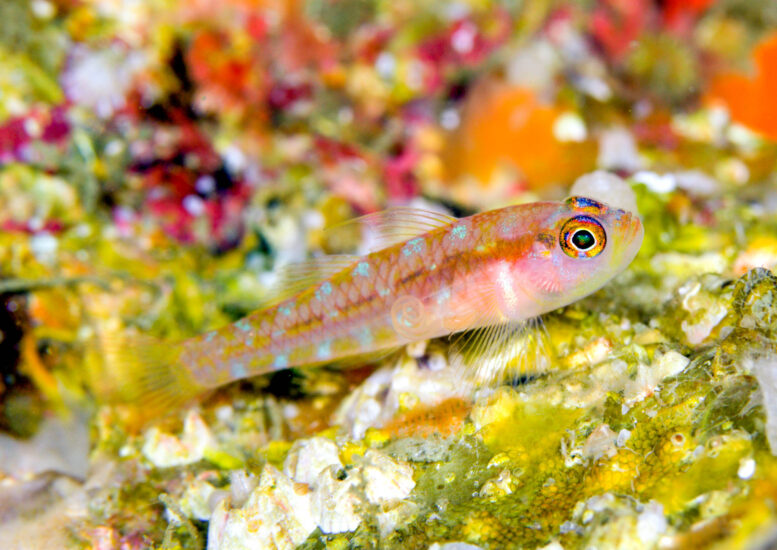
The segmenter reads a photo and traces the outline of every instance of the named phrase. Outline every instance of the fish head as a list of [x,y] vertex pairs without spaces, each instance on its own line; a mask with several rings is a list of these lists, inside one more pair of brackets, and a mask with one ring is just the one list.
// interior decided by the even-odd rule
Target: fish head
[[561,203],[550,204],[530,233],[527,253],[515,263],[524,289],[547,306],[546,311],[572,302],[597,290],[628,266],[639,251],[644,233],[642,223],[637,215],[585,197],[573,196]]

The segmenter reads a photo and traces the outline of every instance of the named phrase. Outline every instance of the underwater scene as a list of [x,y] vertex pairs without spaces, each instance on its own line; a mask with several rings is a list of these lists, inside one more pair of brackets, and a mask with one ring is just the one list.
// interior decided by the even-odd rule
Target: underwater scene
[[735,0],[0,0],[0,549],[106,550],[405,549],[761,549],[777,547],[777,53],[777,2]]

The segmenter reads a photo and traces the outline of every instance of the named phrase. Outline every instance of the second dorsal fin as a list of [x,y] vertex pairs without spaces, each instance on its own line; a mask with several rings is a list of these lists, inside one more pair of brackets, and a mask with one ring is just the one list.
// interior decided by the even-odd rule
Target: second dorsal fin
[[392,207],[385,210],[370,214],[332,226],[327,231],[341,231],[355,226],[360,230],[363,242],[368,253],[383,249],[436,229],[455,223],[457,218],[437,212],[409,207]]

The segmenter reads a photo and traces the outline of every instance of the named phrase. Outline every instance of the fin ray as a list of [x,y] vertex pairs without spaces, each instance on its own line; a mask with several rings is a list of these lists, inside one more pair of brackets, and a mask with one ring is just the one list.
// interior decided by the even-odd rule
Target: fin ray
[[277,281],[271,288],[267,297],[263,302],[263,308],[276,304],[301,292],[329,278],[358,261],[360,257],[355,255],[329,255],[315,258],[305,261],[287,264],[279,269]]
[[425,233],[447,226],[456,222],[457,218],[437,212],[409,207],[392,207],[385,210],[370,214],[329,227],[324,231],[340,231],[344,228],[356,227],[360,229],[363,240],[368,243],[367,248],[369,253],[383,249]]
[[171,344],[163,340],[129,331],[102,331],[97,333],[96,352],[100,354],[98,370],[92,373],[92,386],[100,399],[112,403],[122,403],[134,406],[147,418],[179,408],[207,390],[195,380],[192,374],[180,360],[182,344]]
[[463,333],[453,342],[451,362],[455,367],[475,370],[478,383],[485,385],[492,385],[503,380],[506,374],[520,375],[544,371],[547,366],[548,349],[545,332],[539,319],[531,319],[527,321],[515,322],[502,322],[485,326]]

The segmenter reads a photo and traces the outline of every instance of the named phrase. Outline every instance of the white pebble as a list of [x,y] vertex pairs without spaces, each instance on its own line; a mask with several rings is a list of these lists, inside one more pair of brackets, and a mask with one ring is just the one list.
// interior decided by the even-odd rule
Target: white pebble
[[581,117],[575,113],[567,112],[556,118],[553,125],[553,133],[557,140],[563,142],[583,142],[587,137],[587,131],[585,123]]
[[672,173],[663,175],[648,171],[640,171],[633,176],[636,181],[645,185],[652,191],[656,193],[668,193],[674,191],[678,185],[675,177]]
[[741,459],[737,473],[737,474],[740,479],[747,480],[751,478],[755,474],[756,463],[754,459],[751,458]]
[[616,175],[603,171],[596,171],[589,174],[584,175],[577,179],[570,190],[570,195],[588,197],[605,203],[610,206],[638,214],[635,194],[627,182]]
[[58,248],[58,242],[57,238],[46,232],[34,235],[30,240],[30,248],[36,259],[42,263],[51,263],[56,259],[56,255]]
[[622,169],[631,172],[635,171],[641,168],[644,164],[641,158],[634,138],[628,129],[621,127],[616,127],[607,130],[601,134],[599,141],[599,152],[597,160],[598,166],[605,169]]
[[186,211],[193,216],[197,217],[203,214],[205,210],[205,205],[203,200],[197,195],[187,195],[183,200],[183,206]]

